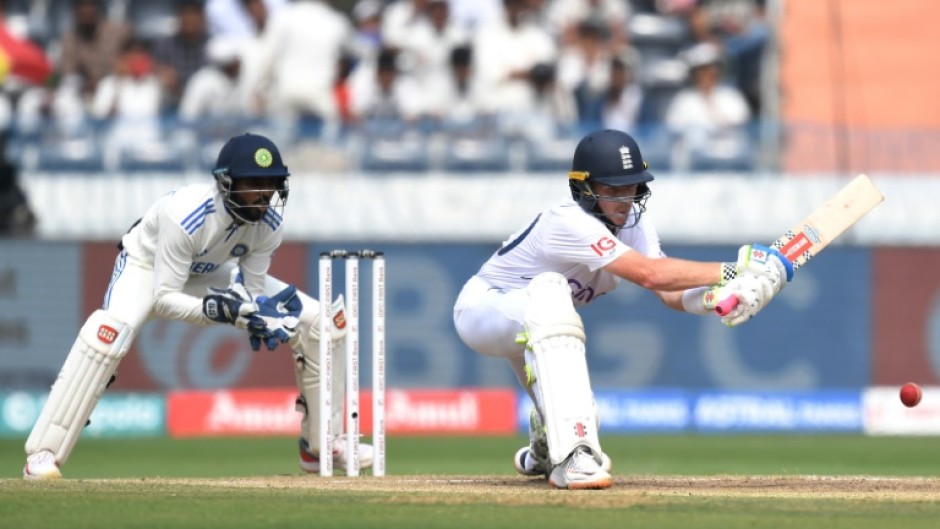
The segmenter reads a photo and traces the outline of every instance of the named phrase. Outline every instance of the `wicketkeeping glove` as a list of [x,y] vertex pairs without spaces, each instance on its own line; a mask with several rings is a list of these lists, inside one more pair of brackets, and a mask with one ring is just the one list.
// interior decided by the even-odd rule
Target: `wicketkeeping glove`
[[280,343],[285,343],[291,339],[296,331],[302,309],[302,303],[297,294],[296,286],[290,285],[270,298],[262,296],[258,298],[258,311],[250,317],[248,328],[250,335],[249,341],[253,350],[258,352],[263,342],[268,350],[275,350]]
[[202,309],[205,316],[213,321],[231,324],[242,329],[248,328],[251,316],[259,310],[257,304],[251,301],[251,298],[243,284],[235,283],[228,289],[209,288],[209,294],[203,298]]

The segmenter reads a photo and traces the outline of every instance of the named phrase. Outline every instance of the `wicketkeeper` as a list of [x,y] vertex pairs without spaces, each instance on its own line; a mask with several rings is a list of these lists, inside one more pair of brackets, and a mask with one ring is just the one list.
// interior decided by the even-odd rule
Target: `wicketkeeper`
[[[246,331],[253,349],[273,349],[286,342],[292,350],[300,396],[296,402],[303,415],[300,440],[300,466],[306,472],[319,472],[318,301],[267,274],[274,252],[282,242],[283,212],[288,196],[288,171],[275,144],[263,135],[246,134],[231,138],[220,151],[213,174],[215,181],[183,187],[157,200],[123,238],[102,307],[91,314],[81,328],[26,444],[27,461],[23,472],[26,479],[61,479],[60,467],[68,460],[81,432],[142,325],[152,318],[174,319],[201,325],[229,324]],[[334,397],[333,424],[342,425],[345,329],[334,326]],[[330,456],[338,468],[347,466],[342,432]],[[372,465],[372,446],[360,443],[360,466],[366,468]],[[333,305],[334,314],[344,311],[341,297]]]
[[575,309],[614,289],[624,279],[654,292],[670,308],[702,315],[712,314],[716,303],[729,296],[737,296],[739,305],[720,319],[727,326],[739,325],[757,314],[792,277],[792,264],[775,250],[755,244],[741,247],[736,262],[698,262],[666,257],[651,222],[643,216],[653,180],[635,140],[623,131],[607,130],[586,135],[576,148],[569,177],[571,197],[543,211],[502,245],[464,286],[454,308],[455,328],[464,342],[479,353],[506,358],[536,406],[530,418],[530,444],[516,451],[513,464],[522,475],[546,477],[553,487],[565,489],[602,489],[612,486],[611,462],[601,449],[598,434],[599,420],[588,375],[584,326]]

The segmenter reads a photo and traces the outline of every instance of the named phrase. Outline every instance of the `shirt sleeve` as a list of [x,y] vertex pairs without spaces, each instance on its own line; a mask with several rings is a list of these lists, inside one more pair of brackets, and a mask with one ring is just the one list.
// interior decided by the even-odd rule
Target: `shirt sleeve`
[[160,214],[160,233],[154,257],[154,311],[162,318],[177,320],[203,325],[211,323],[202,313],[202,299],[183,293],[183,288],[189,276],[194,246],[192,238],[164,212]]
[[549,223],[545,249],[547,257],[566,264],[572,262],[583,264],[593,272],[604,267],[631,249],[608,230],[600,221],[581,212],[572,210],[572,214],[554,215],[548,219]]

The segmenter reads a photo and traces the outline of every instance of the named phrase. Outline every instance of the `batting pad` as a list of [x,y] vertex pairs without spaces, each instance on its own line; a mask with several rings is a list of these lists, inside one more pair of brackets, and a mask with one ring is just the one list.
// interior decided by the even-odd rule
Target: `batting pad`
[[60,465],[66,462],[83,429],[123,356],[128,352],[133,340],[134,329],[114,319],[103,310],[97,310],[86,321],[70,351],[38,419],[26,442],[26,452],[30,454],[43,450],[51,451]]
[[571,292],[566,277],[556,273],[544,273],[535,277],[527,288],[528,300],[525,314],[527,338],[526,357],[534,372],[533,393],[537,396],[546,432],[551,463],[557,465],[564,461],[577,446],[587,446],[600,464],[601,454],[593,396],[587,367],[583,324],[571,301]]
[[[319,327],[316,321],[307,329],[303,329],[297,334],[303,337],[294,345],[296,364],[295,377],[304,405],[299,411],[305,412],[301,424],[301,436],[306,439],[311,450],[318,453],[321,444],[319,433],[320,401],[319,386],[320,381],[319,358]],[[339,296],[333,304],[334,324],[331,333],[333,355],[332,368],[332,418],[334,426],[334,434],[342,434],[344,426],[343,416],[345,389],[345,338],[347,330],[343,315],[345,306],[343,297]]]

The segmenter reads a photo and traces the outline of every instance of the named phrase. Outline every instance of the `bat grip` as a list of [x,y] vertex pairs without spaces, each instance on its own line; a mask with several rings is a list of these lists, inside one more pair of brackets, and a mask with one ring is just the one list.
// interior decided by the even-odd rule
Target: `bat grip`
[[715,311],[719,316],[723,316],[729,313],[738,305],[739,301],[737,297],[732,295],[719,302],[715,307]]

